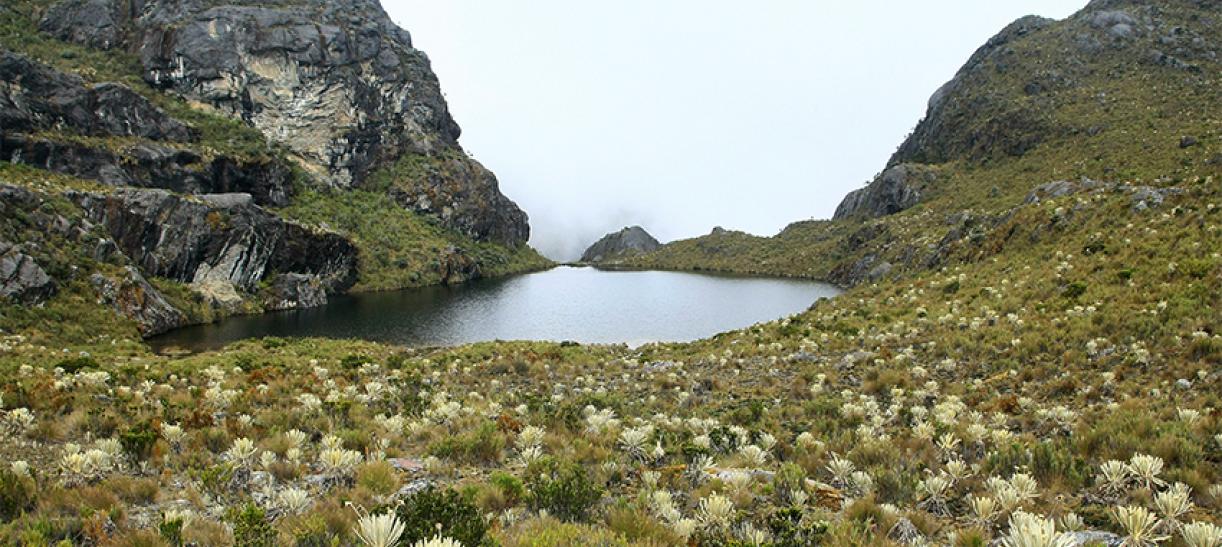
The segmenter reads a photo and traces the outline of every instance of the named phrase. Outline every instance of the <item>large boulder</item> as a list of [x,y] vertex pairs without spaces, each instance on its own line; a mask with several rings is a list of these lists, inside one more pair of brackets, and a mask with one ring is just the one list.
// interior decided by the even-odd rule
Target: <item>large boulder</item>
[[833,218],[838,219],[853,217],[872,218],[894,214],[914,206],[920,201],[923,189],[937,178],[932,169],[914,164],[902,164],[887,169],[865,187],[849,193],[838,206]]
[[526,242],[530,235],[527,215],[499,191],[499,185],[494,175],[480,164],[460,153],[451,153],[431,158],[417,158],[419,165],[410,176],[398,177],[390,191],[396,202],[408,209],[435,219],[442,224],[467,236],[479,240],[489,240],[514,245]]
[[282,310],[317,307],[324,305],[329,301],[326,290],[321,280],[317,275],[292,273],[280,274],[272,281],[265,305],[266,310]]
[[134,321],[141,335],[147,337],[154,336],[182,326],[187,323],[187,318],[181,311],[172,306],[158,290],[145,280],[138,270],[128,266],[118,280],[99,273],[92,274],[90,280],[102,303],[109,306],[122,316]]
[[37,304],[56,293],[56,285],[53,280],[33,258],[22,252],[18,246],[0,241],[0,297],[25,304]]
[[654,251],[660,247],[660,243],[640,226],[631,226],[605,236],[589,247],[583,254],[581,262],[594,263],[611,262]]
[[71,192],[68,197],[82,207],[90,219],[105,227],[120,250],[146,274],[214,288],[217,283],[228,284],[243,292],[254,293],[264,278],[281,273],[315,274],[327,292],[343,292],[356,282],[357,250],[350,241],[336,233],[322,231],[287,221],[255,205],[248,194],[228,194],[187,197],[161,190],[139,189],[121,189],[110,193]]
[[479,263],[475,260],[462,249],[452,246],[443,250],[438,259],[438,272],[442,283],[448,285],[461,284],[481,277],[482,273]]

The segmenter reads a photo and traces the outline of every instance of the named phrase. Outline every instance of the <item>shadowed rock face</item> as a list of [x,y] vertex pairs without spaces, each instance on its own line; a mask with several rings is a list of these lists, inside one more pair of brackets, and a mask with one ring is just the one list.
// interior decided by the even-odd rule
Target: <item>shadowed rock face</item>
[[147,337],[163,333],[186,324],[187,320],[184,314],[169,303],[162,294],[146,281],[136,268],[126,267],[123,278],[115,279],[96,273],[90,277],[90,281],[99,296],[101,302],[113,308],[117,313],[134,321],[141,335]]
[[254,205],[250,196],[245,194],[219,194],[189,199],[161,190],[124,189],[108,194],[73,192],[68,197],[83,209],[91,220],[105,226],[120,250],[147,274],[207,287],[226,286],[253,293],[263,279],[279,273],[295,273],[314,276],[327,293],[341,292],[351,287],[356,281],[357,250],[348,240],[337,234],[317,231],[282,219]]
[[113,82],[89,86],[77,76],[63,73],[19,55],[0,50],[0,129],[5,133],[26,132],[67,127],[83,135],[140,137],[155,140],[190,141],[195,137],[186,125],[172,118],[128,87]]
[[56,290],[55,283],[33,258],[21,252],[20,248],[0,240],[0,296],[9,299],[23,303],[38,303],[54,294]]
[[662,246],[658,241],[639,226],[632,226],[607,235],[587,249],[581,258],[582,262],[596,263],[609,262],[652,251]]
[[146,82],[245,121],[288,148],[315,179],[337,187],[360,187],[374,171],[391,166],[407,153],[462,163],[441,181],[431,177],[397,182],[409,208],[437,217],[445,225],[473,238],[517,245],[529,238],[527,216],[500,192],[495,176],[461,152],[458,140],[461,130],[452,118],[425,53],[413,48],[409,33],[395,25],[375,0],[303,0],[284,6],[224,5],[204,0],[66,0],[51,7],[40,24],[42,30],[63,39],[102,48],[125,48],[140,56]]

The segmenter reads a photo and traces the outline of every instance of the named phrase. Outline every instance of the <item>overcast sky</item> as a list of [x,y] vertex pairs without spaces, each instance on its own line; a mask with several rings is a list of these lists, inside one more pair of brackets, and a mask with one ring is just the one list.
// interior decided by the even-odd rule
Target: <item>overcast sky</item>
[[769,236],[795,220],[830,217],[843,195],[869,180],[923,115],[929,95],[953,75],[973,51],[1012,20],[1029,13],[1062,19],[1086,4],[1084,0],[877,0],[869,3],[823,0],[622,0],[595,2],[567,0],[382,0],[391,17],[412,34],[415,46],[429,54],[454,116],[463,128],[462,146],[498,175],[502,190],[530,214],[533,245],[553,259],[574,259],[601,234],[638,223],[664,242],[703,234],[718,226]]

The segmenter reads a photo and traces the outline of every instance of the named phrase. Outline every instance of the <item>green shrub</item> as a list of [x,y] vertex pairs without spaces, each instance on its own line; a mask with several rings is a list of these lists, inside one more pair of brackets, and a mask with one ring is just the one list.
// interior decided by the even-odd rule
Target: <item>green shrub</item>
[[1062,296],[1068,299],[1076,299],[1085,294],[1087,287],[1086,283],[1078,282],[1073,282],[1068,285],[1065,288],[1062,292]]
[[36,486],[31,478],[19,475],[7,469],[1,469],[0,474],[0,520],[9,521],[29,510],[33,507],[36,499]]
[[233,533],[235,544],[245,547],[272,547],[276,545],[277,533],[268,521],[265,512],[252,502],[239,506],[230,508],[227,512],[225,520],[233,527]]
[[61,368],[67,374],[74,374],[85,369],[99,369],[99,364],[92,356],[79,356],[61,360],[55,364],[55,368]]
[[120,435],[119,439],[124,451],[132,460],[137,462],[147,460],[152,454],[153,448],[159,437],[158,432],[146,421],[129,428]]
[[602,497],[602,488],[592,482],[582,466],[574,464],[557,464],[553,461],[543,464],[547,469],[540,473],[532,474],[528,484],[529,494],[529,504],[532,510],[546,510],[551,515],[564,521],[575,522],[588,521],[591,507]]
[[161,538],[171,545],[176,547],[183,545],[182,536],[184,521],[180,518],[176,518],[171,520],[163,520],[158,527],[158,531]]
[[826,533],[828,526],[828,522],[808,518],[800,508],[792,507],[775,511],[768,519],[768,528],[771,532],[773,541],[772,545],[779,547],[796,547],[819,544],[822,535]]
[[500,462],[507,443],[504,435],[498,431],[495,423],[489,422],[482,424],[477,430],[466,432],[457,436],[450,436],[429,446],[429,454],[435,456],[457,462],[476,465],[495,464]]
[[524,498],[526,494],[525,487],[522,481],[516,477],[508,473],[500,471],[496,471],[491,474],[490,481],[502,494],[509,502],[514,503]]
[[487,526],[479,510],[459,493],[451,489],[441,490],[429,488],[414,495],[395,511],[406,528],[400,543],[409,545],[417,541],[428,539],[438,534],[454,539],[467,546],[478,546],[484,542],[487,531]]

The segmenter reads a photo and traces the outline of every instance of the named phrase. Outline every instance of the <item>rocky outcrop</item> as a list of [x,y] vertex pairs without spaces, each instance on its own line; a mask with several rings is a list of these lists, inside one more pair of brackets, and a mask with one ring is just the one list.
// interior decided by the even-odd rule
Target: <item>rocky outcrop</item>
[[136,144],[117,151],[75,142],[0,133],[0,160],[27,165],[80,178],[94,180],[107,185],[161,188],[189,194],[204,194],[238,192],[251,194],[260,205],[283,206],[288,204],[292,188],[292,171],[287,165],[272,159],[237,160],[224,155],[207,160],[190,150],[154,144]]
[[134,321],[141,335],[147,337],[163,333],[187,324],[187,317],[167,301],[163,295],[147,282],[137,269],[130,267],[125,268],[123,276],[116,280],[97,272],[90,277],[90,281],[99,296],[100,301],[113,309],[122,316]]
[[460,152],[451,152],[437,157],[415,158],[420,165],[410,175],[398,178],[390,191],[396,202],[408,209],[432,218],[449,228],[477,240],[493,241],[509,245],[525,244],[530,235],[527,215],[499,191],[498,182],[492,173]]
[[324,305],[328,302],[328,296],[324,285],[318,275],[291,273],[279,275],[272,281],[264,307],[269,311],[316,307]]
[[223,5],[207,0],[149,0],[138,3],[121,0],[65,0],[50,8],[40,24],[41,29],[63,39],[102,48],[126,48],[140,56],[145,81],[253,125],[270,139],[285,145],[315,179],[340,187],[360,186],[377,171],[392,168],[402,157],[416,155],[447,165],[442,174],[398,181],[396,197],[409,209],[436,217],[444,225],[476,239],[515,245],[527,242],[529,230],[526,214],[500,192],[494,175],[465,154],[457,143],[461,130],[453,120],[426,55],[413,47],[410,35],[392,22],[376,0],[304,0],[266,5]]
[[631,226],[605,236],[588,248],[583,254],[581,260],[582,262],[593,263],[610,262],[654,251],[662,245],[640,226]]
[[975,52],[953,78],[936,91],[930,98],[926,115],[888,162],[889,168],[904,163],[939,163],[962,157],[980,158],[997,153],[1020,155],[1040,142],[1049,130],[1045,121],[1032,106],[1012,106],[1002,92],[979,93],[979,83],[1010,63],[1007,54],[1011,42],[1038,33],[1056,21],[1031,15],[1018,20],[1006,27]]
[[0,50],[0,130],[4,134],[66,128],[82,135],[138,137],[156,140],[188,141],[193,139],[193,134],[187,126],[166,114],[143,97],[125,86],[108,82],[91,87],[77,76],[63,73],[19,55]]
[[833,218],[838,219],[853,217],[873,218],[893,214],[912,207],[920,201],[922,190],[937,178],[933,170],[927,167],[910,164],[901,164],[886,170],[865,187],[848,194],[838,206]]
[[464,250],[454,247],[450,247],[443,250],[438,260],[438,269],[440,278],[443,284],[454,285],[480,278],[482,273],[479,263],[467,254]]
[[53,280],[33,258],[23,253],[19,247],[0,240],[0,298],[4,298],[25,304],[36,304],[55,294],[56,286]]
[[[246,192],[254,195],[260,204],[286,206],[292,190],[292,174],[290,166],[270,158],[237,159],[222,155],[207,158],[189,148],[196,134],[129,88],[116,84],[88,85],[77,76],[66,74],[12,53],[0,51],[0,159],[101,182],[108,185],[164,188],[184,193]],[[110,145],[73,138],[77,136],[102,137],[130,137],[149,140],[140,144]]]
[[146,274],[212,288],[230,286],[239,291],[253,293],[264,278],[281,273],[313,274],[327,292],[341,292],[352,286],[356,281],[357,250],[347,239],[335,233],[319,231],[287,221],[256,206],[247,194],[221,194],[189,198],[161,190],[121,189],[108,194],[73,192],[69,196],[94,221],[104,226],[120,250]]

